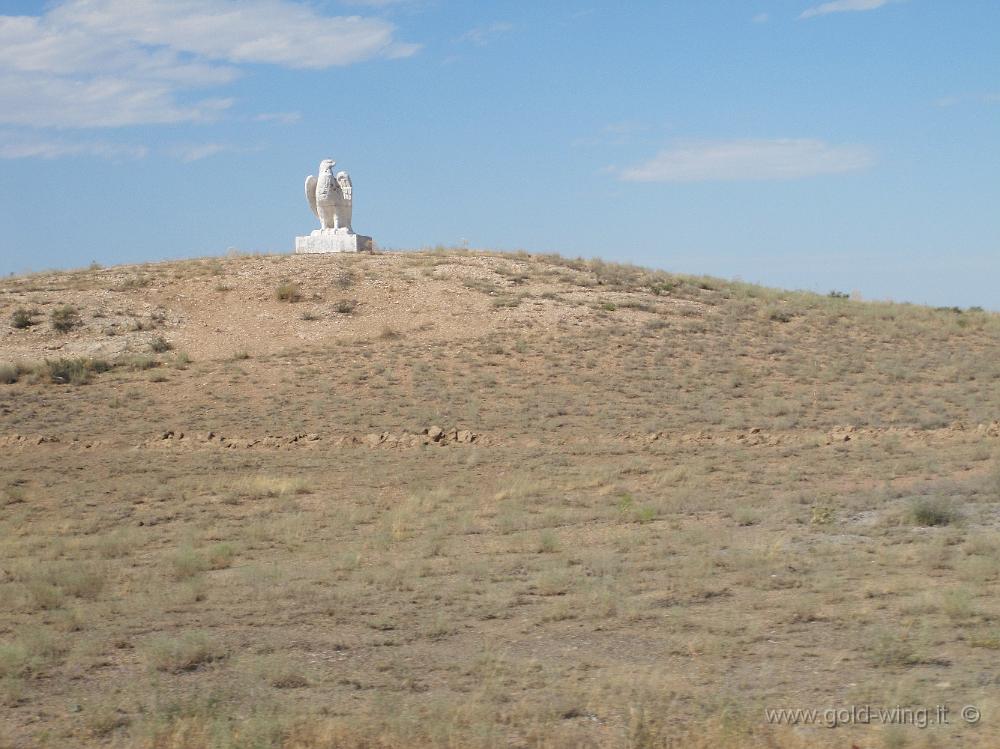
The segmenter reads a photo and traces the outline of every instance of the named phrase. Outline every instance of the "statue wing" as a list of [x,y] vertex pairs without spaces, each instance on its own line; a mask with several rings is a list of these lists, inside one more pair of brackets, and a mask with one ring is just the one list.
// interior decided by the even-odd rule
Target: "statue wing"
[[346,200],[351,201],[352,199],[353,188],[350,176],[347,172],[339,172],[338,178],[341,174],[345,178],[346,184],[346,188],[341,185],[341,190]]
[[311,175],[306,177],[305,184],[305,193],[310,207],[315,216],[320,219],[317,206],[316,197],[317,178]]

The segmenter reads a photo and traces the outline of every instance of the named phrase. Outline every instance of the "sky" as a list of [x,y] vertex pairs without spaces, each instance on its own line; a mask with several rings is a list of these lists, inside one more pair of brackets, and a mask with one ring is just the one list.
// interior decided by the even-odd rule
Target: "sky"
[[389,250],[451,245],[592,257],[820,292],[847,291],[865,298],[1000,310],[1000,4],[994,0],[581,0],[459,2],[455,0],[0,0],[0,273],[248,252],[290,252],[296,237],[318,227],[303,194],[303,181],[327,157],[349,172],[354,185],[354,228]]

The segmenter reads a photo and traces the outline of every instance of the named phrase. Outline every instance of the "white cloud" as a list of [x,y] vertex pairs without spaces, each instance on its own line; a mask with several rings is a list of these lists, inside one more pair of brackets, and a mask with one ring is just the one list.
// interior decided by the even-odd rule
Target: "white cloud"
[[301,112],[274,112],[272,113],[261,113],[255,116],[254,120],[260,122],[271,122],[281,124],[295,124],[301,120]]
[[170,150],[170,155],[184,162],[193,162],[228,151],[232,151],[236,150],[232,145],[224,143],[203,143],[199,144],[182,144],[174,146]]
[[500,36],[511,31],[515,27],[510,23],[501,21],[497,21],[490,24],[473,28],[463,34],[458,41],[463,41],[470,42],[478,46],[486,46]]
[[149,151],[145,146],[97,142],[76,142],[57,139],[44,139],[20,136],[15,133],[0,133],[0,159],[38,158],[51,159],[78,156],[95,156],[112,160],[137,159],[144,158]]
[[63,0],[39,16],[0,16],[0,123],[44,127],[111,127],[127,125],[207,121],[217,117],[232,101],[221,96],[191,101],[190,90],[230,83],[241,74],[239,65],[253,63],[304,69],[347,65],[378,57],[393,58],[413,55],[419,46],[397,42],[393,25],[383,19],[354,16],[321,16],[312,6],[288,0]]
[[298,68],[322,68],[353,63],[394,53],[394,26],[383,19],[354,16],[332,17],[321,16],[309,6],[286,0],[104,0],[69,0],[53,10],[48,17],[55,23],[102,35],[125,38],[144,45],[161,45],[173,50],[236,63],[266,63]]
[[807,9],[799,16],[800,20],[818,16],[841,12],[862,11],[868,11],[880,8],[895,0],[833,0]]
[[818,175],[846,173],[867,168],[875,161],[868,148],[854,145],[832,145],[820,140],[804,139],[777,139],[771,140],[693,141],[676,144],[662,151],[649,161],[616,172],[622,181],[655,182],[739,181],[746,180],[789,180]]
[[769,20],[769,14],[765,12],[762,12],[755,15],[752,19],[753,22],[758,24],[765,23]]
[[15,75],[0,73],[0,124],[63,128],[98,127],[116,127],[133,125],[212,121],[232,104],[232,99],[205,99],[189,105],[178,104],[175,97],[176,89],[166,82],[132,77],[91,77],[83,80],[40,74]]

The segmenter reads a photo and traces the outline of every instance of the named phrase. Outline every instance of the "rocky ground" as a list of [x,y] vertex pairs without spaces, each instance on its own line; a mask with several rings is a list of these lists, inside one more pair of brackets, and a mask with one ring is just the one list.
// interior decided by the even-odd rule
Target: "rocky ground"
[[[1000,644],[1000,316],[988,312],[860,302],[559,257],[446,251],[349,256],[240,256],[7,278],[0,288],[0,746],[291,747],[603,747],[994,746],[1000,739],[997,654]],[[913,719],[823,728],[823,715],[790,728],[765,715],[769,708],[829,709],[863,705],[948,708],[950,719],[920,728]],[[961,719],[966,705],[982,711],[976,722]]]

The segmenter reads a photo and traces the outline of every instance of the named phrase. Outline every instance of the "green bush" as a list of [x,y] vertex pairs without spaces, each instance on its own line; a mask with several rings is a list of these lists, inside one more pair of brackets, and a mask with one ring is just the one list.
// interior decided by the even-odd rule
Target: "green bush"
[[71,384],[78,385],[85,384],[90,381],[91,373],[86,359],[70,359],[64,358],[52,361],[46,360],[45,369],[48,376],[51,381],[58,384]]
[[957,520],[958,515],[951,502],[939,497],[923,497],[914,501],[911,507],[911,515],[914,522],[919,525],[926,526],[946,526]]
[[12,315],[11,324],[16,329],[25,329],[35,324],[33,312],[23,308],[16,309]]
[[64,384],[83,385],[89,382],[93,374],[101,373],[111,369],[111,365],[105,360],[84,358],[62,358],[55,360],[47,360],[41,365],[35,368],[35,372],[47,378],[52,382],[58,384]]
[[51,324],[54,329],[60,332],[66,332],[80,325],[81,321],[79,313],[73,305],[64,305],[53,310],[50,315]]

